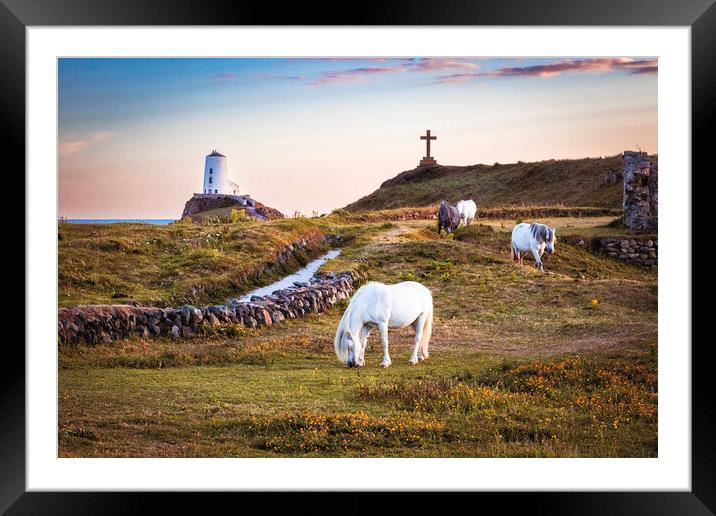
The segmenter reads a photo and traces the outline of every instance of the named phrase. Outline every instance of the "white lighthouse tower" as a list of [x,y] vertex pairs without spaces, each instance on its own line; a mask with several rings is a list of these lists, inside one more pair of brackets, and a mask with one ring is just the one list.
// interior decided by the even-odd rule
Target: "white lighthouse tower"
[[203,193],[208,194],[239,195],[239,188],[237,184],[229,179],[227,163],[227,157],[214,149],[210,154],[206,156],[203,187]]

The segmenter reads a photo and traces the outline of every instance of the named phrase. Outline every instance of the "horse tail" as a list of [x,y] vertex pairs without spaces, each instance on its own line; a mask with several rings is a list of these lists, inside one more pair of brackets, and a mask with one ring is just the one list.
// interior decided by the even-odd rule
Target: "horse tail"
[[420,346],[421,349],[425,349],[429,344],[431,337],[433,321],[433,308],[431,304],[428,315],[424,323],[423,329]]
[[343,345],[344,340],[343,335],[347,330],[348,322],[350,318],[351,305],[350,303],[343,314],[338,326],[334,340],[334,347],[337,358],[342,362],[346,364],[348,357],[348,351],[347,347]]
[[515,248],[513,243],[511,243],[511,260],[514,261],[516,260],[516,255]]

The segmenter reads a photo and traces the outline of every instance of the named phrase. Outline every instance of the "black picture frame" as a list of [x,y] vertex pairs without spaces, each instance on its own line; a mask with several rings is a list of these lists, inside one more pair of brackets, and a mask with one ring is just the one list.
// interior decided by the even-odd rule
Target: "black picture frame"
[[[0,103],[4,152],[18,160],[14,170],[25,167],[25,31],[28,26],[106,25],[429,25],[674,26],[691,26],[692,74],[692,168],[707,173],[713,168],[707,139],[714,122],[716,62],[716,0],[551,0],[510,0],[430,2],[426,1],[339,4],[301,3],[277,5],[245,1],[165,0],[0,0],[0,60],[2,73]],[[692,346],[692,488],[691,492],[481,493],[479,497],[490,498],[506,507],[555,514],[713,514],[716,509],[716,460],[714,444],[716,413],[712,399],[715,377],[707,356],[709,344],[702,346]],[[0,511],[9,514],[106,514],[142,512],[158,501],[164,512],[200,507],[206,511],[206,494],[190,498],[187,493],[129,493],[25,492],[25,352],[15,341],[7,339],[3,356],[6,365],[1,376],[0,405]],[[425,506],[424,496],[401,497],[401,513]],[[299,494],[304,507],[321,507],[320,494]],[[242,506],[249,507],[258,495],[225,493],[222,498],[240,497]],[[366,496],[347,510],[367,510],[375,501]],[[672,342],[667,345],[689,346],[689,342]]]

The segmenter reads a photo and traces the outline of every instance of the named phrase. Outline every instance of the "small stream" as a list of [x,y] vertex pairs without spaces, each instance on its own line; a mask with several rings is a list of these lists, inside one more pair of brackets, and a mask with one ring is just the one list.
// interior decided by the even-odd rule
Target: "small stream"
[[335,258],[340,255],[342,249],[333,249],[318,258],[310,262],[304,267],[292,274],[285,277],[278,281],[266,286],[254,290],[237,299],[242,302],[249,302],[252,296],[261,296],[270,295],[273,291],[294,286],[294,282],[309,282],[320,267],[327,261]]

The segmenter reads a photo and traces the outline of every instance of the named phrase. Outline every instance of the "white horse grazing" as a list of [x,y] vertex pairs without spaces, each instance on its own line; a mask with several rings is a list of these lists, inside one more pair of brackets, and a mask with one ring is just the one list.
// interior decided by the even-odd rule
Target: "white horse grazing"
[[473,200],[461,200],[457,203],[456,207],[459,211],[461,220],[463,220],[466,227],[470,223],[474,221],[476,214],[477,207]]
[[541,259],[545,249],[551,254],[554,253],[554,245],[556,238],[556,229],[543,224],[535,223],[520,223],[515,226],[512,232],[511,254],[513,261],[518,261],[522,264],[522,258],[521,253],[531,251],[535,258],[535,266],[544,272],[543,265]]
[[335,351],[338,359],[349,367],[360,367],[364,365],[364,356],[370,331],[377,327],[380,333],[383,349],[383,360],[380,367],[387,367],[391,365],[388,347],[388,328],[403,328],[411,324],[415,331],[415,344],[409,363],[413,365],[429,357],[428,347],[432,329],[433,315],[432,295],[426,287],[416,282],[408,281],[392,285],[388,285],[376,282],[370,282],[363,286],[355,293],[341,319],[334,340]]

